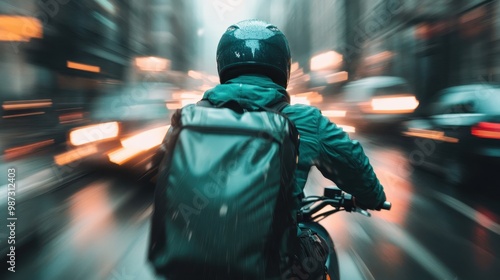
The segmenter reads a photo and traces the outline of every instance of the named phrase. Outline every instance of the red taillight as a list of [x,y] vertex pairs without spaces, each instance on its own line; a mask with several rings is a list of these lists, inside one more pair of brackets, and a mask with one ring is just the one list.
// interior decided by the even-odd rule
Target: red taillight
[[471,128],[471,134],[477,137],[484,138],[500,139],[500,123],[485,122],[481,122]]

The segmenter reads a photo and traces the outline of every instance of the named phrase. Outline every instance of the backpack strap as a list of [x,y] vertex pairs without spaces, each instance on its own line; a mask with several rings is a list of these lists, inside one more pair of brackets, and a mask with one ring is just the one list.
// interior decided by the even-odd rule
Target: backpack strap
[[198,106],[206,107],[219,108],[227,108],[232,110],[240,114],[244,113],[246,110],[235,100],[229,100],[217,105],[214,104],[207,99],[202,99],[195,104]]
[[203,99],[199,101],[195,104],[198,106],[207,107],[216,107],[207,99]]
[[[239,112],[244,111],[242,107],[237,101],[233,100],[229,100],[217,106],[212,103],[207,99],[202,99],[195,104],[198,106],[207,107],[211,107],[222,108],[220,107],[229,108]],[[272,111],[281,112],[285,107],[289,105],[289,103],[285,101],[279,101],[271,106],[265,107],[260,106],[256,105],[261,109],[263,110],[267,109],[271,109]]]
[[269,108],[278,112],[281,112],[283,109],[289,105],[289,103],[285,101],[282,101],[278,102],[271,106]]

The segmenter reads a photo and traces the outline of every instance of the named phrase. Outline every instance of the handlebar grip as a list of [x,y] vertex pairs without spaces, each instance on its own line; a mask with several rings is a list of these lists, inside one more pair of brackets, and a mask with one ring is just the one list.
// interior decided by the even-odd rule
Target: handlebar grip
[[388,201],[385,201],[382,206],[381,209],[386,210],[390,210],[392,206],[392,203]]

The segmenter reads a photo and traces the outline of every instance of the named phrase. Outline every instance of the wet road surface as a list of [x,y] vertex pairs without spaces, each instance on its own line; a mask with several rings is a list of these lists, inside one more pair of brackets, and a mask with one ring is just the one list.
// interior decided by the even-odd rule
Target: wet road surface
[[[340,212],[320,222],[332,236],[338,250],[341,279],[437,279],[442,280],[467,279],[500,280],[500,206],[497,196],[475,191],[458,190],[442,182],[440,177],[411,167],[405,152],[399,144],[375,137],[365,138],[359,137],[393,206],[391,211],[373,211],[370,218],[354,213]],[[6,268],[0,274],[0,279],[156,279],[146,260],[146,249],[149,232],[149,218],[151,213],[152,189],[136,183],[122,174],[97,172],[91,173],[36,198],[43,207],[31,210],[43,212],[43,221],[37,228],[38,238],[16,251],[16,273],[8,272]],[[321,194],[323,187],[332,184],[313,169],[306,188],[306,194]]]

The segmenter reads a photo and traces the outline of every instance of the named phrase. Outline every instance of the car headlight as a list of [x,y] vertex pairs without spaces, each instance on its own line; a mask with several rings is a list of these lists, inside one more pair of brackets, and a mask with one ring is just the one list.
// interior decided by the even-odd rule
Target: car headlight
[[72,130],[69,134],[69,141],[72,145],[77,146],[113,138],[117,137],[119,133],[120,128],[118,122],[107,122],[83,127]]
[[395,113],[411,113],[416,109],[419,104],[418,100],[413,96],[398,96],[396,97],[384,97],[374,98],[371,100],[371,104],[372,110],[376,112]]

